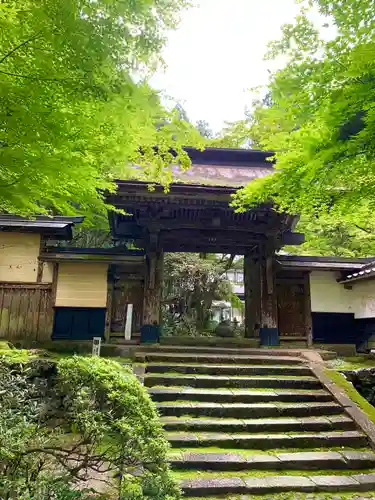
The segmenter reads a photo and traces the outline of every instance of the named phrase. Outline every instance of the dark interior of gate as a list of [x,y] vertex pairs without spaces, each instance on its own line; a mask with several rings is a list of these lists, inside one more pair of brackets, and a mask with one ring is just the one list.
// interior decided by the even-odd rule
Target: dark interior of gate
[[[272,162],[268,161],[270,153],[251,150],[218,150],[209,148],[203,151],[187,149],[192,161],[192,168],[184,172],[174,166],[174,181],[167,194],[160,185],[151,190],[146,182],[138,180],[118,181],[118,191],[107,200],[128,214],[110,213],[110,223],[113,237],[120,242],[132,242],[139,248],[143,248],[146,255],[146,270],[143,283],[128,282],[125,286],[120,279],[114,281],[113,301],[123,304],[125,300],[137,301],[136,314],[133,320],[133,328],[160,323],[161,297],[163,273],[163,256],[165,252],[194,252],[244,255],[245,315],[245,329],[247,338],[261,337],[264,343],[271,342],[275,332],[281,340],[301,340],[311,344],[311,314],[308,271],[285,270],[276,253],[284,246],[300,244],[303,240],[303,235],[293,232],[298,218],[277,211],[270,205],[262,205],[238,214],[231,205],[232,195],[239,188],[252,180],[269,174],[273,169]],[[112,306],[112,328],[123,331],[124,319],[121,315],[124,308]],[[143,299],[139,295],[140,286],[143,290]]]

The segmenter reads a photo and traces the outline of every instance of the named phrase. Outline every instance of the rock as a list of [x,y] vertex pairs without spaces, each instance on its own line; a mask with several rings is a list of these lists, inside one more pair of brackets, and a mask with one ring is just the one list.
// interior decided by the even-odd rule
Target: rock
[[346,370],[342,371],[348,381],[350,381],[358,392],[368,401],[375,406],[375,367],[371,368],[367,368],[356,370]]
[[230,321],[226,320],[219,323],[215,330],[215,334],[220,337],[233,337],[234,335],[234,329]]

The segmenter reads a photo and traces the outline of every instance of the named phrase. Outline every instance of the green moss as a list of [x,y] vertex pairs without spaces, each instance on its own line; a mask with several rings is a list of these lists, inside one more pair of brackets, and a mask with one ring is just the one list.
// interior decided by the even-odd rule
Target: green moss
[[[215,496],[205,497],[211,500],[278,500],[332,500],[332,498],[339,500],[344,500],[356,498],[373,500],[375,497],[375,492],[352,492],[335,494],[329,493],[309,493],[285,492],[278,494],[255,495],[237,496],[230,495],[228,496]],[[184,497],[190,500],[202,500],[202,497]]]
[[0,349],[0,359],[2,358],[6,360],[8,360],[12,362],[26,362],[30,359],[35,358],[38,356],[27,350],[19,349],[3,349],[5,350]]
[[[184,453],[190,453],[194,454],[199,453],[213,453],[218,454],[223,453],[227,454],[228,453],[239,454],[245,457],[256,455],[267,455],[272,456],[284,453],[290,453],[322,451],[322,448],[310,448],[306,449],[294,448],[288,448],[267,450],[235,448],[204,447],[199,447],[195,448],[174,448],[168,452],[168,457],[178,457]],[[335,451],[339,452],[348,451],[369,451],[368,448],[330,447],[328,451]]]
[[10,350],[11,348],[11,346],[10,346],[8,341],[2,340],[0,340],[0,351]]
[[361,396],[350,382],[340,373],[335,370],[331,369],[326,369],[326,373],[328,377],[330,377],[333,382],[345,391],[346,395],[366,413],[370,420],[375,423],[375,407],[370,404],[366,399]]
[[246,478],[255,477],[259,478],[273,476],[300,476],[307,477],[323,475],[328,475],[345,476],[359,474],[374,474],[375,469],[365,469],[358,470],[348,469],[338,470],[334,469],[324,470],[268,470],[256,470],[234,471],[224,471],[190,470],[178,470],[172,468],[173,476],[178,480],[201,478],[212,479],[226,477],[233,477]]
[[370,368],[375,367],[375,357],[367,355],[356,355],[358,356],[347,357],[343,357],[338,359],[332,360],[327,363],[331,368],[338,370],[357,370],[363,368]]

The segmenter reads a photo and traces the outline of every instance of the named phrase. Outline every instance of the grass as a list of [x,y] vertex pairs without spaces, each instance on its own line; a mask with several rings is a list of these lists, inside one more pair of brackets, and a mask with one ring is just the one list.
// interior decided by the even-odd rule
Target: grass
[[375,407],[370,404],[366,399],[362,397],[350,382],[346,380],[345,376],[335,370],[331,369],[326,369],[326,373],[328,377],[330,377],[332,381],[342,389],[343,389],[347,396],[364,411],[372,422],[375,423]]

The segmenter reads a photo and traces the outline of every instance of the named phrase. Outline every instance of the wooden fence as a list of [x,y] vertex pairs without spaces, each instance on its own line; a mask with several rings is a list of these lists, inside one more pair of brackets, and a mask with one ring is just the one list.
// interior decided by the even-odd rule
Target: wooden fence
[[48,284],[24,284],[0,283],[0,337],[11,340],[9,341],[20,339],[43,341],[50,340],[53,326],[53,310],[52,285]]

